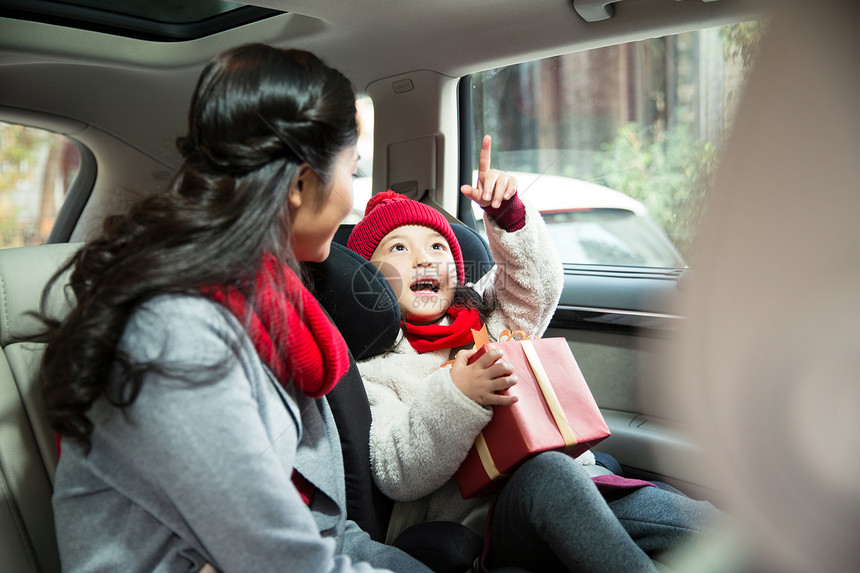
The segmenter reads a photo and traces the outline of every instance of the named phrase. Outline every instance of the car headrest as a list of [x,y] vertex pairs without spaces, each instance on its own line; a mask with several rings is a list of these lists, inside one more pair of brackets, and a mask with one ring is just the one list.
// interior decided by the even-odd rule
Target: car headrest
[[[39,334],[43,329],[43,324],[29,313],[39,311],[43,291],[50,278],[82,245],[63,243],[5,249],[0,250],[0,347],[5,347],[9,344],[29,339]],[[60,281],[50,293],[48,301],[48,311],[53,317],[62,318],[67,314],[72,304],[71,295],[63,288],[64,282]]]
[[344,337],[355,359],[362,360],[382,353],[394,344],[400,326],[400,313],[396,298],[388,282],[372,264],[356,253],[336,242],[332,244],[328,258],[320,263],[305,263],[311,282],[311,290],[330,316]]
[[[306,263],[311,282],[312,291],[329,314],[343,335],[356,360],[362,360],[381,354],[393,346],[399,333],[401,317],[396,297],[388,282],[376,268],[361,256],[347,249],[345,245],[354,225],[341,225],[334,238],[329,257],[321,263]],[[475,283],[493,267],[494,263],[487,242],[474,230],[461,224],[451,224],[463,252],[465,279],[467,283]]]

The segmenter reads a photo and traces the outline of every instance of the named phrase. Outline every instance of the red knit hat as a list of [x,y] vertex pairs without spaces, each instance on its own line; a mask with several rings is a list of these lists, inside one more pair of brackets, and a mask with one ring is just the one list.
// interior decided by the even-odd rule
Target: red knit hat
[[347,241],[347,247],[369,261],[380,241],[393,229],[407,225],[416,225],[428,227],[437,231],[448,241],[457,270],[457,276],[460,283],[464,283],[464,265],[460,246],[449,223],[441,213],[429,206],[389,190],[375,195],[368,201],[363,219],[356,224]]

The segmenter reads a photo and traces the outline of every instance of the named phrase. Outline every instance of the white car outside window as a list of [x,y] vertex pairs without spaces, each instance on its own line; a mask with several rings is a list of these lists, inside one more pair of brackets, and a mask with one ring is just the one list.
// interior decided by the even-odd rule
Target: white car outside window
[[[686,266],[684,259],[666,235],[649,216],[645,207],[641,202],[612,189],[590,182],[562,176],[520,172],[509,172],[517,179],[520,196],[538,209],[544,217],[551,237],[564,263],[680,268]],[[473,203],[473,208],[480,232],[484,233],[481,207]]]

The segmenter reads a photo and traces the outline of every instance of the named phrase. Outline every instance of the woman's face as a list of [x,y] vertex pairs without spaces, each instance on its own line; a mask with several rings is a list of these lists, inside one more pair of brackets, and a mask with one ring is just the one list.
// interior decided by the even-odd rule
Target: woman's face
[[411,322],[434,322],[443,316],[451,305],[457,281],[456,266],[447,240],[435,230],[425,226],[407,225],[392,230],[381,240],[370,259],[380,270],[392,287],[404,317]]
[[297,260],[311,262],[322,262],[328,257],[332,239],[342,221],[353,208],[353,179],[357,172],[357,151],[354,145],[340,152],[335,160],[329,187],[324,187],[322,182],[315,172],[306,165],[302,167],[294,187],[290,192],[291,246]]

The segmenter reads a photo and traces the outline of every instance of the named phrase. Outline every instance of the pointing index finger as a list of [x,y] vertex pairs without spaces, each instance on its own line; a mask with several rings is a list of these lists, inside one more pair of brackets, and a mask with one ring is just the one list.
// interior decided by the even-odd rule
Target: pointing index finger
[[491,136],[485,135],[483,139],[478,161],[478,183],[482,182],[483,175],[490,169],[491,151]]

